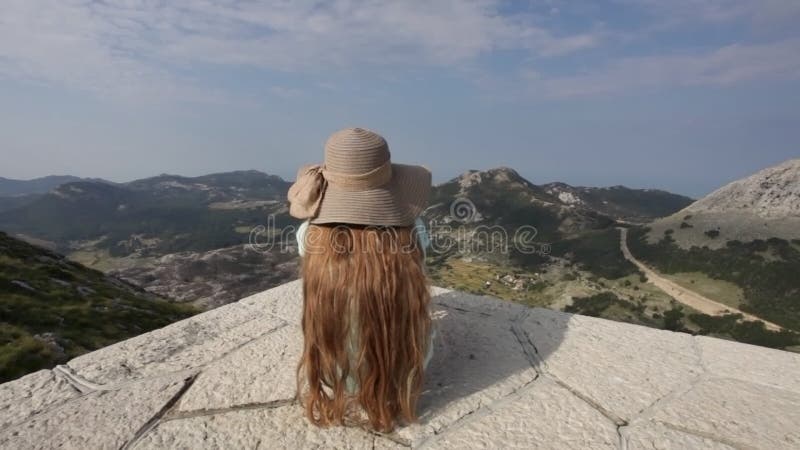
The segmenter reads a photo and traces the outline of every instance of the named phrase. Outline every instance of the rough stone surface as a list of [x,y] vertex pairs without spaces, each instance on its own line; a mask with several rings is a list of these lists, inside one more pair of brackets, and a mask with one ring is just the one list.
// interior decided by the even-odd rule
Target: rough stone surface
[[555,444],[562,448],[587,449],[616,449],[619,441],[615,424],[591,406],[551,380],[541,377],[509,402],[499,402],[498,406],[489,406],[485,414],[476,416],[465,423],[454,432],[444,434],[441,439],[433,443],[432,448],[450,449],[485,448],[553,448]]
[[688,385],[703,372],[690,335],[636,326],[624,325],[611,321],[535,308],[519,327],[534,345],[543,370],[570,388],[578,395],[595,405],[619,423],[629,420],[669,393]]
[[433,288],[432,316],[438,333],[418,409],[420,421],[385,436],[358,428],[320,429],[309,425],[295,399],[295,370],[301,349],[301,284],[296,281],[75,359],[51,371],[41,371],[0,386],[0,449],[57,448],[398,448],[409,447],[458,448],[603,448],[638,449],[706,448],[800,448],[800,355],[704,337],[697,337],[519,305],[495,299]]
[[237,303],[233,303],[194,317],[190,318],[76,358],[67,364],[78,375],[97,384],[111,384],[137,378],[196,368],[208,363],[265,334],[284,324],[283,320],[259,312]]
[[302,336],[299,329],[291,327],[283,327],[246,345],[225,357],[209,365],[198,377],[190,390],[182,398],[178,409],[182,411],[205,410],[216,410],[245,405],[261,405],[291,400],[296,393],[295,382],[296,366],[302,352]]
[[433,309],[434,326],[438,332],[434,344],[434,356],[428,368],[420,404],[420,423],[398,430],[397,437],[404,442],[418,443],[445,429],[464,416],[475,413],[483,407],[510,395],[533,381],[537,375],[523,351],[519,342],[511,330],[511,323],[507,320],[491,320],[491,312],[473,312],[439,306]]
[[672,428],[707,436],[716,436],[718,440],[733,443],[735,447],[781,449],[796,449],[800,447],[800,394],[771,387],[737,380],[711,378],[700,382],[684,395],[663,406],[653,416],[654,420],[667,424]]
[[734,450],[735,447],[701,436],[690,434],[672,429],[660,423],[652,421],[651,421],[634,426],[622,428],[621,431],[625,444],[628,450],[657,450],[690,449]]
[[709,373],[721,377],[734,378],[755,383],[764,384],[800,393],[800,359],[797,354],[793,353],[702,336],[696,337],[698,347],[703,358],[704,367]]
[[304,418],[300,406],[293,405],[278,408],[248,409],[162,422],[132,448],[139,449],[271,449],[312,449],[323,448],[372,449],[373,435],[359,429],[342,427],[322,429],[310,425]]
[[14,424],[22,422],[39,412],[51,407],[72,399],[80,395],[79,391],[63,379],[58,377],[50,370],[41,370],[0,386],[0,430]]
[[299,326],[302,318],[302,284],[301,280],[296,280],[277,287],[251,296],[241,300],[238,303],[274,317],[279,318],[287,323]]
[[176,396],[185,385],[186,381],[181,378],[170,377],[150,379],[131,383],[116,390],[93,392],[53,407],[35,415],[23,423],[2,430],[0,434],[0,449],[37,449],[70,448],[79,449],[120,448],[134,439],[137,433],[167,405],[172,398]]

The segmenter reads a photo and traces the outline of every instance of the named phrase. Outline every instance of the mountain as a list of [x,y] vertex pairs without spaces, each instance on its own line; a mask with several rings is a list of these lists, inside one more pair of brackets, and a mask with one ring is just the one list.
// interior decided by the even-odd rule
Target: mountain
[[[652,285],[621,252],[619,225],[646,221],[684,209],[691,199],[661,191],[628,189],[624,187],[598,188],[573,187],[562,183],[536,185],[512,169],[503,167],[484,171],[469,171],[433,188],[425,217],[435,248],[428,251],[429,274],[435,283],[470,292],[497,296],[517,302],[656,327],[716,335],[786,349],[798,340],[794,334],[778,334],[744,323],[702,315],[677,303],[670,294]],[[0,227],[67,254],[70,259],[142,287],[152,293],[204,308],[213,308],[298,277],[298,260],[290,227],[299,223],[288,215],[285,198],[290,182],[254,170],[190,177],[165,174],[121,184],[80,181],[63,184],[25,205],[0,213]],[[653,250],[640,238],[645,229],[633,227],[628,242],[636,255],[663,272],[685,267],[685,261],[715,263],[691,268],[698,274],[715,275],[710,281],[691,274],[691,283],[701,282],[746,302],[740,308],[776,323],[794,326],[793,292],[800,292],[789,280],[796,264],[795,243],[771,240],[758,247],[737,247],[723,255],[692,255],[675,250],[669,241]],[[757,283],[734,278],[719,283],[724,276],[710,270],[759,275]],[[769,265],[751,261],[753,253],[772,260]],[[247,245],[268,240],[280,245]],[[783,311],[789,321],[774,318]]]
[[0,213],[10,210],[14,209],[19,208],[25,205],[33,202],[43,194],[21,194],[23,195],[0,196]]
[[279,248],[269,249],[260,249],[242,245],[228,247],[202,252],[179,252],[144,261],[125,267],[120,267],[110,270],[110,274],[139,286],[145,286],[148,291],[164,296],[179,302],[189,302],[204,309],[211,309],[237,300],[260,290],[267,289],[297,278],[299,271],[299,259],[296,252],[282,252]]
[[[527,225],[536,227],[540,238],[550,239],[589,229],[605,227],[613,223],[610,218],[588,208],[575,208],[573,204],[565,202],[548,192],[541,186],[535,185],[521,176],[511,168],[502,167],[483,171],[471,170],[447,182],[434,187],[426,216],[430,218],[442,218],[451,217],[457,221],[498,225],[509,227]],[[462,214],[470,214],[464,218]]]
[[651,223],[650,242],[660,239],[665,233],[669,233],[678,245],[686,249],[692,246],[724,247],[728,241],[746,242],[776,238],[789,240],[800,239],[800,159],[792,159],[775,166],[764,169],[752,175],[728,184],[670,216]]
[[542,188],[549,194],[557,198],[564,203],[577,206],[582,206],[622,221],[644,223],[654,219],[670,215],[694,202],[691,198],[656,189],[633,189],[623,186],[601,187],[576,187],[563,183],[557,182],[543,185]]
[[800,249],[800,159],[794,159],[760,171],[750,176],[726,185],[675,214],[654,222],[645,228],[637,228],[630,231],[629,245],[633,254],[649,265],[679,283],[689,281],[689,289],[705,291],[714,299],[791,330],[800,331]]
[[268,214],[274,214],[280,223],[286,223],[285,198],[289,183],[277,177],[254,171],[192,177],[163,175],[122,184],[82,181],[63,184],[26,205],[0,213],[0,228],[9,232],[33,236],[52,243],[59,250],[66,253],[100,253],[100,258],[135,256],[158,256],[181,251],[207,251],[246,242],[250,229],[265,222]]
[[28,180],[19,180],[0,177],[0,196],[14,196],[30,194],[42,194],[62,184],[83,180],[79,177],[66,175],[64,176],[49,176]]
[[26,196],[34,194],[43,194],[63,184],[81,181],[89,181],[110,184],[115,183],[99,178],[84,178],[67,175],[54,175],[28,180],[19,180],[0,177],[0,197]]
[[133,285],[66,259],[62,256],[11,237],[0,231],[0,341],[0,380],[6,381],[39,369],[52,367],[79,355],[185,318],[198,311],[193,307],[174,304]]
[[[166,174],[119,184],[85,181],[66,183],[19,207],[0,213],[0,228],[66,254],[73,260],[117,276],[178,301],[194,302],[204,307],[212,307],[278,284],[296,276],[296,255],[276,249],[256,252],[246,246],[255,227],[266,224],[267,216],[272,215],[278,229],[298,223],[287,214],[285,199],[290,182],[256,171],[238,171],[193,177]],[[610,212],[625,210],[628,216],[646,216],[647,202],[624,199],[642,194],[638,191],[626,190],[604,196],[617,202],[608,207],[598,195],[581,194],[586,198],[577,204],[563,197],[567,184],[556,194],[556,185],[538,186],[525,179],[510,167],[483,171],[471,171],[433,188],[430,206],[424,215],[441,238],[446,234],[456,242],[465,242],[458,230],[497,225],[512,233],[523,226],[535,227],[534,248],[578,236],[588,230],[606,230],[620,217],[600,212],[598,204]],[[548,260],[541,252],[520,253],[512,244],[507,252],[496,252],[484,243],[471,249],[473,256],[503,267],[526,267],[533,270]],[[433,263],[447,264],[446,259],[462,250],[456,246],[441,252]],[[607,233],[588,247],[603,243],[604,248],[615,245],[612,236]],[[608,258],[599,258],[591,267],[617,268]],[[573,249],[571,244],[557,246],[564,253],[574,250],[581,255],[592,253]],[[444,231],[448,225],[453,233]]]

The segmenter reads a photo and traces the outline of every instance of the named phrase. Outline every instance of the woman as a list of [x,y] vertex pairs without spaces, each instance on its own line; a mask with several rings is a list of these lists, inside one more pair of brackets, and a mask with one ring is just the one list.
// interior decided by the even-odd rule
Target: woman
[[392,164],[387,142],[379,134],[360,128],[351,128],[335,132],[325,143],[325,164],[302,167],[288,195],[291,216],[306,220],[298,230],[298,245],[302,255],[304,352],[298,367],[298,390],[309,420],[319,426],[342,424],[365,414],[370,425],[377,431],[390,431],[399,422],[416,421],[416,404],[421,391],[425,368],[431,356],[433,332],[428,308],[430,299],[424,264],[427,235],[419,216],[427,204],[431,186],[431,173],[424,167]]

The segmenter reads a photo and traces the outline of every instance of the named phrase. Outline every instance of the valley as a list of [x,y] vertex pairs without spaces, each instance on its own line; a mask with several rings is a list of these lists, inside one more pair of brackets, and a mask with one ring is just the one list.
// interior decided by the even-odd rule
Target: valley
[[[471,171],[433,187],[428,208],[423,214],[435,247],[428,252],[427,264],[432,284],[536,306],[687,333],[708,335],[800,352],[800,248],[800,236],[790,233],[800,214],[796,209],[798,160],[793,160],[733,188],[725,187],[700,201],[658,190],[634,189],[618,186],[603,188],[575,187],[563,183],[533,184],[511,168]],[[0,230],[27,242],[0,248],[8,276],[3,290],[4,362],[8,376],[44,366],[199,311],[211,309],[298,278],[300,269],[293,234],[283,232],[299,224],[289,216],[285,198],[290,182],[255,170],[192,177],[165,175],[124,183],[78,179],[42,191],[20,192],[18,183],[13,197],[0,197]],[[20,304],[34,304],[19,295],[35,292],[52,292],[35,302],[40,317],[65,317],[64,306],[76,300],[81,308],[122,308],[122,299],[140,298],[158,311],[125,326],[75,321],[96,337],[80,340],[57,321],[28,323]],[[10,256],[9,248],[21,246],[97,278],[101,275],[113,285],[131,290],[129,295],[94,287],[96,301],[67,293],[46,266],[15,267],[25,263]],[[21,351],[41,355],[32,362],[21,362]],[[749,199],[746,206],[721,200],[729,197]],[[760,227],[752,226],[754,210],[759,212]],[[526,238],[515,232],[527,228],[534,233]],[[274,245],[251,245],[254,237]]]

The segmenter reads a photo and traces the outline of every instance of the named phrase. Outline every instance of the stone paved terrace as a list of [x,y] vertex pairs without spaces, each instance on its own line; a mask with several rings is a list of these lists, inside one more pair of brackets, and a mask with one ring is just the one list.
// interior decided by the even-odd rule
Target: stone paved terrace
[[581,449],[800,448],[800,355],[704,337],[699,337],[512,304],[504,301],[434,288],[434,317],[439,334],[420,406],[421,422],[385,436],[355,428],[318,429],[306,423],[300,407],[293,401],[295,367],[302,344],[299,328],[301,286],[293,282],[77,358],[52,370],[40,371],[0,386],[0,448],[148,449],[257,448],[577,448]]

